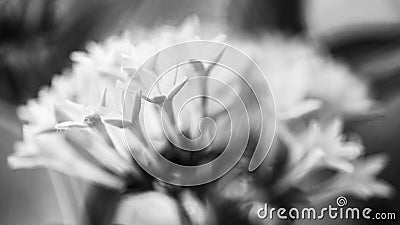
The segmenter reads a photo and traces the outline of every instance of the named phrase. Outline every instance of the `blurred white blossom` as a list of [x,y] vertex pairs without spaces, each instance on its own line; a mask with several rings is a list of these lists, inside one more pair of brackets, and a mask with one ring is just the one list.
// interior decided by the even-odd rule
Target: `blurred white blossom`
[[350,194],[363,199],[369,198],[374,196],[381,197],[388,197],[393,194],[394,190],[392,186],[382,179],[376,177],[386,165],[387,157],[383,155],[374,155],[361,159],[357,159],[354,163],[354,169],[351,173],[341,172],[335,176],[327,189],[323,192],[317,192],[312,194],[310,198],[315,202],[322,202],[336,197],[342,194]]
[[285,37],[281,35],[273,34],[275,35],[266,35],[258,39],[244,40],[240,39],[232,42],[254,59],[264,73],[271,87],[275,100],[278,115],[278,118],[291,118],[307,109],[311,110],[316,108],[321,104],[317,102],[325,103],[321,107],[323,118],[339,115],[365,113],[372,105],[366,85],[358,78],[345,66],[336,62],[324,55],[309,43],[304,41]]

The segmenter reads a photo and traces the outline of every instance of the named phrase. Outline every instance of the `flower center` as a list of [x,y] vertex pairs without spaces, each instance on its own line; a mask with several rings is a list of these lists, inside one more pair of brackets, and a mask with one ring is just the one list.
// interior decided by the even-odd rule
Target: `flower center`
[[90,126],[94,126],[100,123],[101,121],[101,119],[99,115],[95,113],[93,114],[92,114],[85,116],[84,121],[83,121],[86,125],[92,127]]

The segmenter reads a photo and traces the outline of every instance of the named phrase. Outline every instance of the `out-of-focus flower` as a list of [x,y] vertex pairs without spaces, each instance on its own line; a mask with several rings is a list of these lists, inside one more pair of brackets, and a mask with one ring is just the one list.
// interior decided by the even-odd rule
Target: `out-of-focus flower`
[[[360,117],[369,113],[373,105],[373,101],[369,98],[366,84],[358,78],[345,66],[325,56],[315,48],[306,42],[277,35],[268,35],[247,42],[240,39],[232,42],[239,46],[257,62],[270,84],[274,98],[278,120],[277,133],[277,138],[281,140],[287,151],[286,161],[282,162],[283,166],[273,173],[279,174],[276,178],[262,177],[257,179],[266,179],[262,187],[272,191],[262,194],[267,196],[275,195],[279,200],[280,196],[291,196],[289,201],[308,200],[312,202],[314,198],[307,199],[290,192],[297,189],[302,190],[303,184],[309,181],[308,187],[319,187],[318,191],[322,193],[329,193],[330,189],[325,191],[325,186],[318,183],[321,179],[317,173],[322,170],[331,170],[337,173],[349,175],[355,173],[357,158],[363,153],[363,146],[359,141],[349,140],[342,133],[342,121],[350,117]],[[278,152],[284,150],[281,145],[275,145],[271,150],[276,157],[282,154]],[[382,183],[381,196],[389,193],[390,187]],[[338,183],[351,187],[351,181],[342,179]],[[326,176],[323,183],[329,183],[333,181],[330,176]],[[359,193],[359,197],[370,197],[368,193]],[[268,164],[265,169],[271,169]],[[277,159],[271,159],[270,163]]]
[[359,143],[345,140],[345,138],[342,134],[342,122],[339,120],[335,120],[325,127],[321,127],[317,122],[313,121],[310,123],[308,129],[297,134],[292,133],[283,123],[279,128],[282,132],[279,132],[280,136],[289,149],[290,158],[288,164],[288,170],[281,178],[278,185],[281,186],[287,186],[294,185],[312,172],[322,168],[328,168],[337,170],[341,172],[351,173],[354,169],[354,160],[362,154],[363,146]]
[[393,191],[392,187],[386,182],[376,177],[381,171],[387,163],[387,157],[383,155],[378,155],[376,156],[370,156],[364,159],[359,159],[355,161],[354,166],[354,170],[350,173],[341,173],[337,181],[333,184],[332,188],[343,193],[349,193],[357,196],[363,198],[368,198],[373,196],[388,197]]
[[383,197],[388,197],[395,191],[388,183],[383,180],[376,177],[386,165],[387,157],[383,155],[374,155],[364,158],[366,159],[357,159],[354,163],[354,169],[351,173],[343,172],[336,175],[331,183],[329,183],[329,187],[323,192],[312,193],[310,198],[315,202],[322,202],[340,195],[343,194],[350,194],[363,199],[369,198],[374,196]]
[[348,68],[324,56],[308,43],[295,39],[291,39],[278,35],[269,35],[256,40],[251,39],[247,42],[240,40],[233,42],[254,59],[264,73],[270,85],[274,95],[278,118],[292,118],[309,110],[314,110],[318,108],[322,111],[319,116],[325,118],[331,118],[338,115],[355,114],[366,113],[372,105],[372,101],[368,98],[368,91],[366,85],[359,79],[354,76]]
[[[363,147],[360,143],[345,140],[345,138],[342,134],[342,122],[337,119],[332,122],[324,128],[314,120],[309,125],[308,129],[299,134],[290,134],[285,132],[281,132],[281,136],[284,141],[286,141],[292,155],[291,165],[298,165],[300,160],[310,154],[313,155],[320,155],[320,158],[316,162],[325,166],[349,172],[353,170],[352,160],[356,159],[362,153]],[[282,124],[281,129],[287,129]],[[317,153],[318,150],[320,154]]]
[[121,203],[118,210],[114,223],[121,224],[141,224],[164,225],[177,225],[182,224],[178,205],[177,204],[174,199],[162,193],[158,192],[150,192],[142,194],[125,198]]

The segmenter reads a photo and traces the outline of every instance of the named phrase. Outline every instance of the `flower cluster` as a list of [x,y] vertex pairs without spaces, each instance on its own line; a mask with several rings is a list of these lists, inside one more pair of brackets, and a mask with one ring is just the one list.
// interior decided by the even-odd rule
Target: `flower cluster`
[[[247,171],[248,158],[244,157],[233,170],[217,181],[197,188],[185,188],[173,187],[155,179],[148,178],[133,158],[132,154],[150,165],[157,166],[157,157],[151,154],[149,140],[160,146],[167,156],[172,148],[167,138],[160,135],[160,124],[165,122],[172,131],[175,125],[187,130],[190,137],[198,135],[198,121],[203,117],[201,103],[184,117],[177,119],[171,102],[177,93],[184,91],[187,79],[181,70],[174,83],[159,87],[159,95],[149,97],[142,94],[140,87],[145,80],[134,80],[133,89],[129,83],[132,76],[146,59],[167,46],[185,41],[200,39],[197,35],[199,25],[197,19],[191,19],[179,28],[165,27],[149,33],[141,40],[132,41],[128,35],[112,37],[103,43],[91,43],[85,52],[77,52],[72,55],[73,67],[62,75],[54,78],[50,87],[42,90],[37,99],[31,100],[19,109],[19,117],[27,123],[23,128],[23,140],[15,145],[15,153],[8,158],[9,164],[14,168],[44,167],[116,190],[127,190],[133,186],[142,190],[163,192],[175,199],[166,198],[169,206],[176,207],[181,221],[190,221],[194,224],[205,224],[213,222],[221,222],[226,210],[238,217],[237,224],[241,221],[255,222],[249,206],[262,202],[270,202],[274,204],[297,204],[304,201],[315,203],[327,200],[340,194],[354,194],[360,197],[387,196],[391,191],[390,186],[374,178],[386,162],[382,157],[362,159],[363,147],[360,141],[346,137],[343,133],[343,119],[367,114],[374,103],[369,99],[366,86],[344,66],[324,56],[303,41],[289,39],[282,36],[268,36],[255,40],[229,38],[225,41],[241,49],[254,59],[264,73],[271,87],[276,107],[277,125],[276,138],[266,161],[253,174]],[[139,117],[150,117],[149,123],[154,123],[150,136],[145,137]],[[188,165],[201,164],[191,157],[184,155],[172,159]],[[159,106],[166,105],[167,121],[159,121]],[[142,106],[144,101],[152,103],[155,107],[143,115]],[[152,71],[141,71],[151,80],[157,72],[156,65]],[[124,103],[128,102],[129,114],[128,119],[122,118]],[[194,63],[194,71],[204,69],[204,65]],[[208,152],[219,151],[219,146],[215,145]],[[251,72],[245,75],[251,80]],[[221,41],[222,35],[214,40]],[[251,137],[248,145],[251,151]],[[127,86],[130,92],[124,93]],[[220,127],[227,125],[221,122]],[[267,152],[269,146],[264,146]]]

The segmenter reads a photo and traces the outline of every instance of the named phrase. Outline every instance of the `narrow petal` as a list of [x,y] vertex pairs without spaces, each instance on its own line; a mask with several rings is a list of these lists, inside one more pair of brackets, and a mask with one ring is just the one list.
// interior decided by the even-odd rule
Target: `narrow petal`
[[55,129],[59,130],[63,130],[78,129],[84,129],[89,128],[89,126],[81,122],[67,121],[66,122],[62,122],[55,125]]
[[167,98],[168,99],[172,99],[184,86],[187,82],[188,81],[188,77],[185,77],[185,78],[182,82],[177,85],[168,93]]
[[167,98],[166,96],[162,95],[149,98],[149,97],[142,95],[142,99],[143,98],[147,101],[151,103],[157,104],[157,105],[161,107],[164,102]]
[[190,59],[189,61],[191,66],[192,66],[195,71],[196,72],[200,75],[203,75],[205,72],[205,67],[203,63],[201,61],[193,59]]
[[207,69],[204,75],[206,76],[210,76],[209,75],[212,70],[220,61],[227,48],[227,46],[224,46],[222,50],[219,53],[213,60],[212,63]]
[[132,112],[131,120],[132,122],[137,120],[139,118],[139,114],[141,109],[141,97],[142,95],[141,90],[138,90],[135,95],[134,97],[134,101],[132,105]]
[[310,113],[317,111],[322,105],[322,101],[318,100],[314,99],[316,100],[307,100],[303,101],[297,105],[292,106],[292,107],[289,111],[283,112],[279,114],[279,118],[282,120],[287,120],[301,117]]
[[107,89],[105,86],[102,91],[100,99],[99,106],[104,107],[106,106],[106,101]]
[[42,134],[44,135],[35,136],[34,140],[32,137],[27,137],[26,141],[16,146],[16,152],[7,159],[12,168],[21,168],[46,167],[71,176],[79,177],[92,182],[119,189],[123,186],[123,182],[120,178],[109,173],[97,167],[77,154],[73,148],[67,143],[61,135],[57,134]]
[[104,119],[104,122],[118,128],[125,128],[132,127],[134,126],[132,122],[124,120],[118,119]]
[[56,105],[54,105],[54,113],[56,120],[57,123],[65,122],[67,121],[71,121],[72,119],[67,113],[58,106]]
[[122,67],[121,65],[121,70],[125,72],[128,76],[131,76],[136,72],[136,68],[128,67]]

